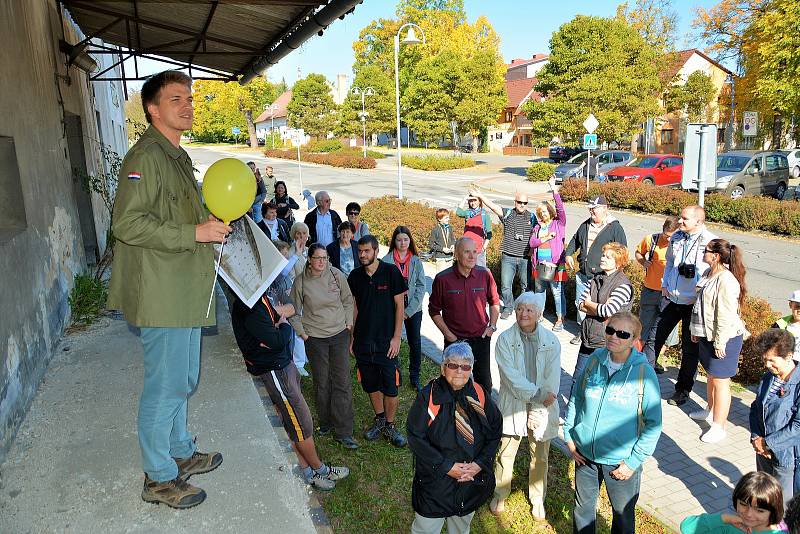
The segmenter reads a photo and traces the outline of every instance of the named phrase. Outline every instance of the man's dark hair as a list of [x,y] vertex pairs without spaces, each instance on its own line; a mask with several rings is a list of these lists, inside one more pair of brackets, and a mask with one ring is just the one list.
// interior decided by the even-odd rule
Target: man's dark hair
[[663,224],[662,229],[663,232],[674,232],[680,227],[679,217],[672,215],[667,216]]
[[358,241],[358,246],[367,245],[371,246],[375,250],[379,249],[379,244],[375,236],[371,235],[366,235],[361,237]]
[[191,89],[192,79],[186,74],[182,72],[173,70],[167,70],[149,77],[142,86],[141,91],[141,97],[142,105],[147,122],[152,124],[152,119],[147,108],[149,104],[158,104],[161,89],[170,83],[175,83],[187,86]]

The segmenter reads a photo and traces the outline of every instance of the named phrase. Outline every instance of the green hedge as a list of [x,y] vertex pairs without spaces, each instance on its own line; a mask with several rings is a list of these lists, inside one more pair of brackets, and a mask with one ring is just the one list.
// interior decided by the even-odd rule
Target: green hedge
[[475,160],[467,156],[451,156],[429,155],[419,156],[409,155],[402,157],[402,164],[411,168],[419,170],[434,171],[449,170],[467,168],[475,166]]
[[[779,200],[763,196],[745,197],[735,201],[721,194],[710,194],[705,197],[706,221],[725,223],[748,230],[761,230],[789,236],[800,236],[800,202],[792,200]],[[628,181],[620,182],[590,183],[588,196],[584,180],[566,180],[560,190],[560,194],[565,201],[585,201],[588,197],[603,194],[611,206],[647,212],[678,215],[683,207],[697,203],[697,195],[689,192]]]
[[[409,226],[419,250],[428,250],[428,239],[435,224],[435,208],[421,203],[386,196],[372,199],[362,205],[361,218],[369,224],[371,232],[382,244],[388,244],[395,227],[399,225]],[[758,382],[764,371],[761,355],[753,351],[752,342],[756,335],[769,328],[779,316],[764,299],[748,296],[742,309],[742,317],[752,337],[744,343],[737,381],[746,384]],[[487,264],[499,285],[500,277],[500,246],[502,242],[502,225],[496,224],[493,227],[493,237],[487,252]],[[632,261],[623,269],[631,281],[634,289],[634,299],[633,312],[638,314],[638,302],[645,275],[644,269],[636,261]],[[568,317],[575,317],[575,279],[571,276],[565,284]],[[451,211],[451,223],[456,239],[463,234],[464,220]],[[547,298],[547,308],[552,312],[552,297],[548,291]],[[668,191],[662,188],[661,192]]]
[[304,149],[309,152],[317,152],[330,153],[342,150],[343,146],[342,142],[338,139],[328,139],[313,141],[307,144]]
[[526,172],[527,180],[536,182],[541,181],[548,181],[554,172],[557,165],[544,162],[536,162],[527,168]]
[[[373,169],[377,166],[375,159],[369,157],[365,158],[360,154],[340,153],[336,152],[332,153],[311,153],[301,150],[300,155],[301,161],[321,164],[344,168]],[[267,150],[263,153],[268,157],[292,160],[296,160],[297,156],[296,150],[277,150]]]

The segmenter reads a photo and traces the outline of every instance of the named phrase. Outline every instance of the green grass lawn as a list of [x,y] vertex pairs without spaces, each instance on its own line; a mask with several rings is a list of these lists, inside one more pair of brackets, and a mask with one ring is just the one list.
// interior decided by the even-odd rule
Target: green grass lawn
[[[355,417],[355,437],[362,447],[355,451],[347,451],[330,437],[315,437],[320,457],[332,465],[347,465],[351,471],[350,477],[336,485],[336,489],[328,493],[316,492],[335,532],[348,534],[380,532],[393,533],[409,532],[414,516],[410,501],[413,470],[412,457],[409,448],[397,449],[384,440],[369,442],[363,438],[363,432],[371,423],[374,415],[366,395],[356,381],[353,370],[353,386]],[[532,520],[527,499],[527,467],[529,460],[527,446],[524,442],[519,448],[511,494],[506,505],[506,512],[502,524],[489,511],[487,505],[479,509],[472,522],[472,533],[572,533],[571,516],[573,490],[574,464],[555,446],[551,447],[549,467],[548,488],[545,505],[548,521],[538,523]],[[665,533],[671,531],[641,510],[637,510],[637,533]],[[398,427],[405,433],[405,418],[417,394],[404,384],[401,389],[399,410],[397,420]],[[611,510],[603,491],[597,530],[602,533],[610,532]],[[427,358],[423,358],[422,378],[424,383],[440,374],[439,368]],[[311,379],[307,378],[303,380],[303,391],[316,421]],[[407,380],[408,348],[404,342],[400,355],[403,380]]]

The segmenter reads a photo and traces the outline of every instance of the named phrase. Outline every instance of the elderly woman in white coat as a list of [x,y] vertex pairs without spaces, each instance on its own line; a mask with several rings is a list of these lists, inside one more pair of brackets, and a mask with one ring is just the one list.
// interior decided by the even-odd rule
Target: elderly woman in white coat
[[495,463],[496,489],[489,509],[498,516],[505,510],[505,501],[510,492],[514,462],[522,437],[527,436],[530,452],[528,492],[531,505],[531,514],[535,520],[545,519],[544,501],[547,479],[548,460],[550,441],[557,436],[559,420],[557,396],[559,390],[561,365],[560,357],[561,347],[558,338],[549,330],[537,327],[541,312],[536,303],[536,298],[532,292],[525,292],[514,301],[516,323],[500,335],[496,343],[495,352],[500,375],[499,408],[503,417],[503,433],[498,456]]

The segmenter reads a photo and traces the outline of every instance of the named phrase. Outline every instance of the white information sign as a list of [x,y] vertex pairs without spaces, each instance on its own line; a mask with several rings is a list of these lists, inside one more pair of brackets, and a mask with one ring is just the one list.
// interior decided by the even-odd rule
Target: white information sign
[[583,126],[588,133],[592,135],[599,125],[599,122],[594,115],[590,113],[589,115],[583,123]]
[[757,135],[758,125],[758,113],[751,111],[745,111],[743,115],[743,128],[742,135],[745,137],[752,137]]

